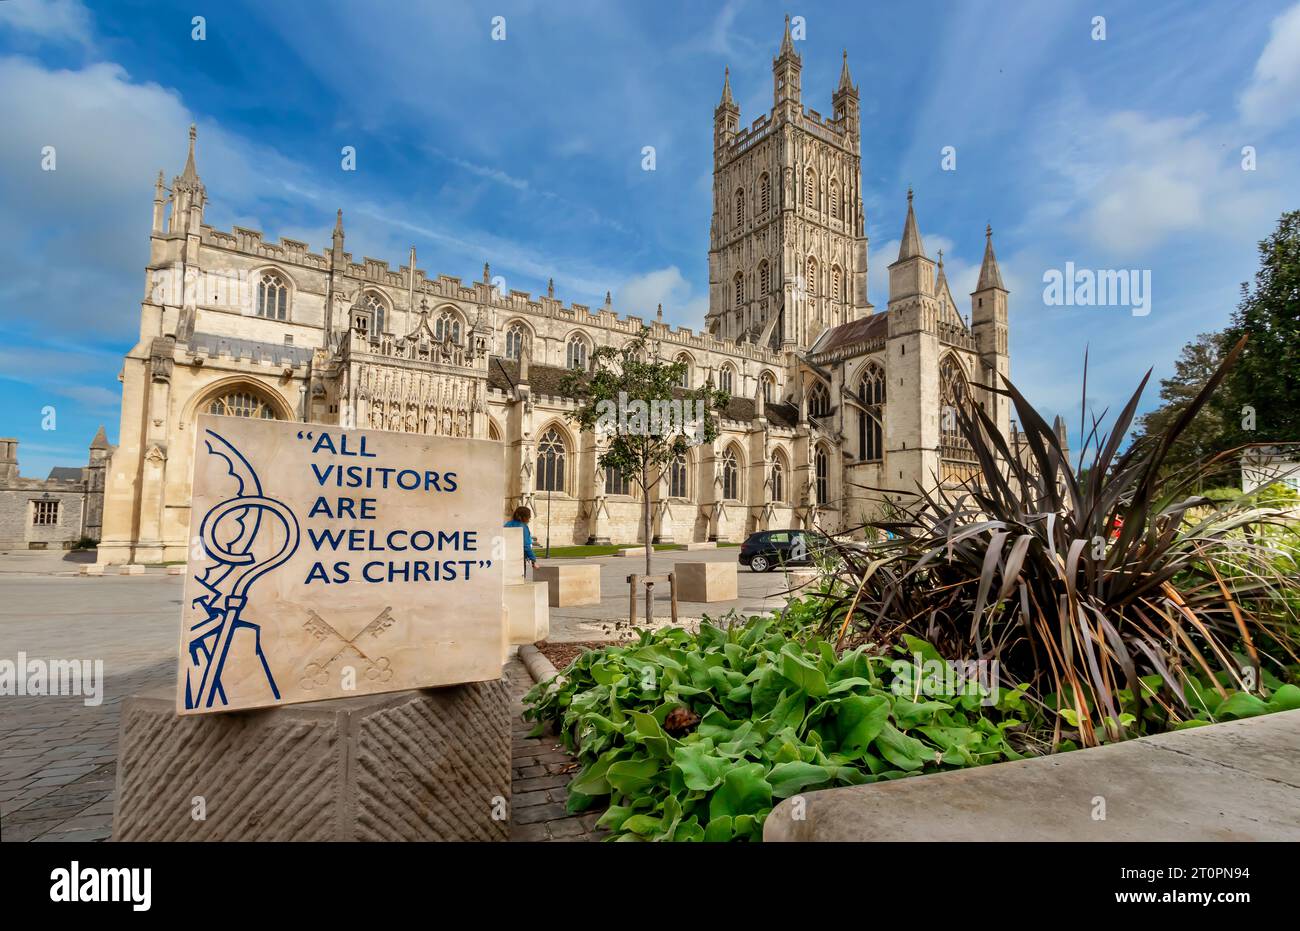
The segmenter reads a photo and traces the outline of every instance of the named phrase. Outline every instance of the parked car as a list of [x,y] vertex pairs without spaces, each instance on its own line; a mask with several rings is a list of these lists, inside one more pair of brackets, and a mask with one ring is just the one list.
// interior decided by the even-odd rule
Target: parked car
[[834,553],[834,544],[829,538],[816,532],[800,530],[772,530],[752,533],[742,545],[738,558],[741,565],[748,566],[753,572],[765,572],[780,566],[805,566],[813,564],[823,553]]

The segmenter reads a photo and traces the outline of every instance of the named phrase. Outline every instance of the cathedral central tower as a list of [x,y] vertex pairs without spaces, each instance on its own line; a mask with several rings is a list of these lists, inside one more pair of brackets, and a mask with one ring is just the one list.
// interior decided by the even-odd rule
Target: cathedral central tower
[[714,192],[709,254],[710,304],[707,321],[709,333],[724,341],[757,343],[775,349],[807,349],[824,330],[853,320],[872,311],[867,299],[867,247],[861,189],[859,93],[851,81],[846,52],[830,118],[803,108],[801,100],[801,57],[795,52],[788,16],[784,36],[773,66],[773,104],[771,110],[743,131],[727,72],[714,126]]

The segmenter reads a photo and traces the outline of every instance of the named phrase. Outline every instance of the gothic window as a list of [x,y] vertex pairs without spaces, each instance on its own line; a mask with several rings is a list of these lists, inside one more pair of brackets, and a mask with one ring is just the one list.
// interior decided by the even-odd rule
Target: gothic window
[[521,358],[528,344],[528,332],[526,326],[522,323],[515,323],[507,329],[505,341],[505,354],[507,359],[517,360]]
[[745,220],[745,194],[743,189],[738,189],[735,195],[735,221],[737,226],[741,226]]
[[817,504],[826,504],[829,499],[829,458],[824,447],[818,447],[815,456],[815,487]]
[[831,269],[831,296],[833,300],[841,300],[842,296],[841,292],[842,288],[842,284],[841,280],[842,274],[839,265],[833,265]]
[[583,370],[587,369],[588,348],[585,339],[580,335],[575,334],[568,340],[566,356],[566,366],[570,369]]
[[34,500],[33,526],[56,526],[58,522],[59,500]]
[[629,479],[623,471],[614,465],[606,465],[605,470],[605,494],[610,495],[631,495]]
[[829,186],[829,211],[832,217],[836,219],[840,219],[840,189],[838,181],[832,180]]
[[776,503],[783,503],[785,499],[785,467],[779,455],[774,460],[771,467],[771,500]]
[[742,272],[737,272],[734,277],[733,284],[735,307],[740,309],[744,302],[744,281]]
[[669,498],[689,498],[688,479],[688,466],[686,456],[682,454],[677,456],[669,466]]
[[564,439],[554,427],[543,435],[538,445],[537,460],[537,491],[558,492],[562,494],[565,490],[565,467],[567,456],[567,449]]
[[872,363],[865,370],[859,384],[858,397],[867,410],[859,412],[859,429],[858,433],[860,459],[867,461],[877,461],[883,458],[883,442],[882,427],[884,414],[885,392],[886,381],[883,370],[879,365]]
[[960,443],[964,442],[958,421],[958,410],[969,403],[969,394],[963,369],[955,356],[949,354],[942,360],[939,371],[940,387],[940,425],[941,443]]
[[368,333],[363,329],[363,335],[372,335],[377,337],[386,331],[386,305],[377,295],[370,293],[366,295],[365,306],[370,313],[370,319],[374,322]]
[[206,412],[211,414],[273,420],[278,419],[274,408],[265,396],[249,388],[238,388],[214,398],[206,404]]
[[434,324],[433,330],[436,341],[442,342],[446,339],[457,345],[461,344],[462,325],[459,315],[448,309],[441,312]]
[[818,293],[817,280],[817,272],[818,268],[816,259],[812,256],[809,256],[806,264],[806,291],[809,296],[814,296]]
[[776,385],[774,376],[769,372],[764,372],[761,378],[761,386],[765,403],[774,403],[776,395]]
[[729,394],[733,393],[734,381],[734,371],[729,364],[724,364],[719,371],[719,389]]
[[808,408],[809,415],[815,417],[828,417],[831,411],[831,403],[828,389],[823,382],[817,381],[811,390]]
[[760,202],[759,211],[761,215],[765,215],[769,211],[771,197],[770,190],[771,186],[770,175],[765,172],[760,176],[759,183],[759,196]]
[[727,500],[740,500],[740,471],[738,457],[734,446],[728,448],[723,457],[722,464],[722,486],[723,498]]
[[809,209],[816,209],[817,203],[816,176],[814,170],[810,168],[806,172],[805,176],[804,193],[805,206]]
[[687,389],[691,388],[692,380],[692,372],[691,357],[684,353],[678,355],[676,359],[676,363],[685,365],[685,369],[682,374],[679,380],[680,387]]
[[257,287],[256,312],[258,316],[279,320],[287,320],[288,294],[288,286],[284,278],[277,272],[267,272],[262,275]]
[[771,290],[771,272],[769,263],[764,259],[759,266],[759,288],[760,296],[768,294]]

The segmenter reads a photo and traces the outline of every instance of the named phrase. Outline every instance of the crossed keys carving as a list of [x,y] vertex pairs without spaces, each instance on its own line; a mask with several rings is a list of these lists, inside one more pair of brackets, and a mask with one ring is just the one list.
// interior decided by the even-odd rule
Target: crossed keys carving
[[313,610],[308,612],[309,616],[303,627],[325,646],[314,653],[306,665],[298,684],[306,690],[325,686],[329,681],[334,664],[346,651],[353,651],[366,662],[364,673],[366,678],[376,682],[387,682],[393,675],[390,660],[385,656],[373,657],[358,643],[363,637],[377,638],[397,621],[391,614],[391,607],[385,607],[382,612],[351,638],[346,637]]

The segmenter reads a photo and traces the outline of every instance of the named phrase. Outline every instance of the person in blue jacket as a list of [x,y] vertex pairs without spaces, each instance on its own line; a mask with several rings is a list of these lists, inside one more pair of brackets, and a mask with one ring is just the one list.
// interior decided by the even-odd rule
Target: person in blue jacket
[[[528,524],[531,517],[531,512],[529,508],[521,506],[516,508],[510,521],[506,522],[505,527],[523,527],[523,554],[526,562],[531,563],[535,570],[538,561],[532,548],[532,536]],[[524,575],[528,572],[525,564]]]

